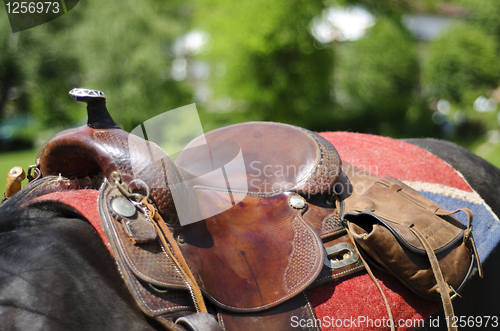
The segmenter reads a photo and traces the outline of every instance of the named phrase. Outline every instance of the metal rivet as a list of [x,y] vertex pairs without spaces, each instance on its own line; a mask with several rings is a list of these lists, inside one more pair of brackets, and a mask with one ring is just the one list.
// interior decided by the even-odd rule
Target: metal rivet
[[336,202],[337,196],[334,194],[327,196],[326,202],[325,200],[326,205],[330,206],[334,206],[335,204],[335,200]]
[[184,239],[182,235],[178,235],[177,240],[178,242],[182,244],[183,242],[184,244]]
[[127,199],[123,197],[116,197],[118,198],[114,198],[111,202],[111,208],[112,208],[114,212],[123,217],[130,217],[134,216],[136,212],[136,208],[134,204]]
[[292,207],[296,209],[301,209],[305,207],[306,203],[305,199],[302,197],[298,195],[294,195],[290,197],[289,201],[289,205]]

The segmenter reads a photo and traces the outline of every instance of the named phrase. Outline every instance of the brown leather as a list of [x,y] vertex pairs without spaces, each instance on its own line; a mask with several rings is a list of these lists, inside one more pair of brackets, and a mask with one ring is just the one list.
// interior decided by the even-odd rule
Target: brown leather
[[261,331],[282,331],[293,330],[316,331],[320,331],[321,329],[316,321],[316,317],[313,309],[306,295],[302,293],[294,297],[277,306],[262,312],[250,313],[245,313],[229,312],[218,309],[218,316],[220,323],[225,330],[252,331],[258,330]]
[[[429,260],[429,248],[439,261],[445,282],[454,287],[460,285],[472,262],[468,239],[470,234],[455,218],[441,212],[438,206],[393,179],[381,179],[344,164],[344,174],[338,153],[329,142],[312,132],[285,124],[253,122],[218,129],[194,140],[178,157],[175,166],[158,147],[120,129],[97,129],[86,126],[59,133],[42,148],[37,160],[42,176],[62,174],[69,177],[106,179],[101,189],[100,204],[104,227],[125,280],[143,311],[173,329],[175,319],[195,311],[193,303],[193,287],[199,287],[219,311],[219,320],[229,330],[264,323],[290,329],[290,313],[314,314],[308,305],[301,300],[303,289],[353,273],[364,268],[362,262],[353,256],[354,249],[341,226],[341,218],[349,219],[349,229],[358,243],[370,257],[398,277],[415,291],[428,297],[438,298],[437,283]],[[149,202],[139,202],[134,217],[122,217],[110,206],[114,198],[128,196],[123,188],[138,177],[150,188],[151,214],[144,208]],[[169,226],[163,224],[151,231],[156,209]],[[183,203],[174,205],[172,187],[180,190],[178,195]],[[342,211],[337,203],[336,193],[343,199]],[[344,257],[352,263],[346,265],[338,264]],[[360,185],[367,189],[361,192],[354,190]],[[325,259],[325,248],[333,254]],[[198,221],[185,225],[181,220]],[[410,277],[417,272],[419,277]]]
[[[298,294],[314,281],[321,270],[325,256],[321,240],[314,229],[302,219],[302,212],[294,209],[288,205],[289,196],[296,193],[286,193],[273,197],[259,197],[248,195],[238,204],[226,211],[213,217],[174,230],[174,236],[183,238],[180,247],[189,264],[206,295],[216,304],[229,310],[242,311],[253,311],[266,309],[276,305]],[[206,212],[210,214],[212,206],[217,207],[226,196],[216,191],[200,189],[195,192],[199,195],[199,201],[204,201],[201,207],[202,214]]]
[[[319,286],[328,282],[341,279],[357,272],[365,270],[365,266],[359,256],[349,257],[355,252],[354,242],[349,239],[344,233],[335,237],[330,237],[324,242],[324,246],[328,251],[331,246],[332,248],[339,246],[335,253],[331,255],[327,255],[327,259],[329,259],[332,266],[329,266],[325,263],[317,277],[309,287],[312,288]],[[332,265],[332,261],[341,261],[348,258],[351,258],[340,266]]]
[[132,222],[145,222],[152,226],[151,222],[147,217],[144,212],[137,210],[134,217],[122,220],[111,207],[112,200],[123,196],[116,186],[106,181],[101,189],[100,206],[101,218],[109,240],[114,243],[116,250],[115,257],[121,259],[128,269],[138,278],[142,281],[151,284],[157,288],[188,289],[186,282],[170,256],[166,254],[156,239],[149,242],[137,244],[135,242],[126,231],[127,223]]
[[175,263],[177,268],[182,274],[183,278],[187,283],[197,312],[207,313],[207,309],[202,295],[201,290],[183,256],[176,241],[166,224],[157,210],[145,197],[140,202],[147,207],[147,213],[150,220],[153,224],[163,247],[165,251]]
[[[115,253],[128,284],[144,311],[151,316],[157,316],[158,307],[163,304],[166,310],[162,318],[171,321],[171,305],[169,297],[152,295],[151,289],[160,291],[179,291],[185,294],[191,289],[174,256],[165,255],[171,245],[166,242],[160,245],[144,212],[139,208],[133,217],[123,218],[111,208],[112,201],[124,194],[118,188],[140,177],[151,189],[151,198],[163,217],[167,217],[174,237],[178,239],[182,254],[196,278],[206,297],[227,310],[242,311],[265,310],[291,299],[313,283],[321,272],[321,278],[313,284],[319,284],[360,270],[362,266],[357,262],[338,269],[325,267],[324,247],[320,237],[340,242],[345,231],[341,226],[339,212],[335,207],[325,203],[340,172],[340,158],[331,144],[312,132],[287,125],[268,123],[250,123],[215,131],[207,135],[208,145],[186,149],[178,158],[179,165],[186,159],[186,166],[181,168],[182,176],[159,148],[119,129],[97,129],[86,126],[62,132],[47,142],[39,154],[37,162],[43,178],[54,173],[77,178],[101,178],[100,172],[109,181],[101,189],[101,214],[107,235],[113,243]],[[189,197],[181,195],[192,209],[198,210],[203,220],[183,227],[179,226],[168,185],[181,186],[184,179],[192,190]],[[227,188],[228,178],[231,185],[231,198],[241,194],[242,201],[227,211],[218,214],[217,203],[228,197],[219,191]],[[244,160],[248,173],[243,178],[229,162],[241,151],[245,156]],[[299,193],[309,198],[305,206],[297,209],[290,205],[289,198]],[[222,183],[218,177],[202,176],[219,167],[224,167],[226,175]],[[114,184],[114,173],[120,174],[119,180]],[[264,149],[273,140],[272,148]],[[270,167],[273,175],[267,177]],[[261,162],[262,169],[254,162]],[[221,271],[228,276],[221,278]]]
[[[217,129],[195,139],[187,145],[176,160],[176,164],[187,179],[194,179],[191,185],[207,186],[213,189],[220,189],[227,190],[227,182],[220,177],[212,176],[204,176],[223,166],[227,174],[231,190],[264,196],[273,196],[283,192],[290,191],[307,196],[330,192],[332,187],[341,171],[340,157],[334,147],[322,137],[310,131],[289,125],[277,123],[257,122],[250,122]],[[243,155],[246,172],[235,169],[235,164],[231,162],[239,153]]]
[[402,183],[390,178],[378,178],[352,166],[344,164],[344,170],[353,188],[352,193],[344,198],[343,217],[349,221],[349,229],[357,242],[374,261],[397,277],[414,292],[426,298],[437,299],[441,297],[437,290],[438,287],[424,245],[409,227],[416,229],[423,235],[438,259],[446,282],[455,289],[458,289],[470,273],[473,261],[471,252],[464,240],[464,231],[466,227],[452,216],[440,216],[435,213],[441,206],[414,191]]
[[[207,297],[218,306],[232,311],[256,311],[268,309],[281,303],[296,295],[313,283],[323,269],[324,249],[319,235],[326,237],[345,233],[340,224],[339,212],[333,207],[325,204],[340,173],[341,162],[337,152],[331,144],[317,134],[293,126],[276,123],[251,122],[218,129],[194,140],[181,152],[175,162],[188,182],[188,194],[191,199],[191,210],[197,209],[201,221],[181,227],[173,228],[174,236],[182,238],[181,250]],[[306,205],[296,209],[290,201],[293,196],[303,200]],[[343,273],[330,271],[323,274],[322,279],[338,277]],[[235,161],[242,154],[245,168],[239,170]],[[355,268],[346,267],[344,275],[360,269],[358,264]],[[217,176],[220,168],[225,176]]]
[[[178,215],[172,199],[171,186],[183,191],[183,185],[175,185],[181,182],[181,178],[176,167],[167,155],[155,144],[128,133],[119,128],[113,129],[95,129],[85,125],[77,128],[66,130],[56,135],[46,142],[38,154],[37,163],[43,177],[51,175],[57,175],[61,174],[66,177],[84,178],[89,177],[90,179],[104,175],[109,181],[113,182],[112,176],[113,172],[119,173],[125,186],[136,178],[143,179],[151,190],[150,195],[165,220],[170,223],[178,223]],[[180,196],[185,192],[178,192]]]
[[[190,294],[187,290],[188,286],[172,260],[155,240],[150,243],[134,244],[125,230],[125,224],[128,220],[120,217],[113,212],[110,204],[113,199],[122,196],[116,186],[111,184],[106,181],[100,191],[100,201],[99,205],[102,223],[104,229],[106,233],[112,250],[122,275],[127,285],[139,306],[145,314],[156,319],[170,330],[184,330],[174,323],[176,318],[197,312],[193,305]],[[146,220],[146,215],[138,210],[134,218],[136,220]]]

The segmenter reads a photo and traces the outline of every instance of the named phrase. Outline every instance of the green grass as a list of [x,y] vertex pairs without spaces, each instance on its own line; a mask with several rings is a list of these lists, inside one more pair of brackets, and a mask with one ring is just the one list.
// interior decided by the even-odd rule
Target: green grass
[[500,144],[486,143],[484,143],[473,150],[474,153],[483,158],[494,165],[498,168],[500,168]]
[[[0,195],[2,196],[5,189],[7,175],[10,170],[15,166],[21,166],[27,173],[29,165],[35,164],[38,149],[33,149],[31,150],[27,150],[11,152],[0,153]],[[23,185],[27,183],[27,178],[23,183]]]

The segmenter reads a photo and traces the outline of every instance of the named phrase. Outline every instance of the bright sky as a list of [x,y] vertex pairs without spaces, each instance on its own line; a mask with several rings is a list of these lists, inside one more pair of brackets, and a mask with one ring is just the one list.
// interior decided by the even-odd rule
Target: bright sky
[[322,43],[328,43],[334,41],[351,41],[361,38],[366,32],[375,22],[374,17],[365,9],[363,7],[355,6],[348,7],[332,6],[332,7],[325,9],[322,15],[314,19],[311,23],[311,32],[316,39]]

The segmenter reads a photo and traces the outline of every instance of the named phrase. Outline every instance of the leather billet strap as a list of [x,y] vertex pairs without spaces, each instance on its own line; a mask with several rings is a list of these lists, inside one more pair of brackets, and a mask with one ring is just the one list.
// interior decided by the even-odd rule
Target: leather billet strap
[[[385,304],[389,319],[391,320],[391,331],[395,331],[395,324],[391,308],[390,307],[389,303],[378,281],[375,277],[369,265],[365,260],[358,247],[353,237],[351,231],[347,230],[348,235],[350,239],[354,244],[354,246],[356,250],[360,257],[360,259],[365,267],[371,279],[379,291],[380,292]],[[347,220],[347,224],[349,223]]]
[[253,331],[257,330],[262,331],[289,330],[316,331],[321,331],[320,325],[317,321],[313,308],[304,292],[274,307],[260,312],[248,312],[242,313],[226,311],[222,309],[217,309],[217,317],[224,330]]
[[171,233],[161,216],[153,205],[145,198],[141,201],[148,209],[150,219],[154,225],[161,241],[164,249],[176,265],[177,269],[182,273],[184,279],[187,281],[197,312],[207,313],[207,309],[205,305],[201,291],[179,248],[177,243]]

